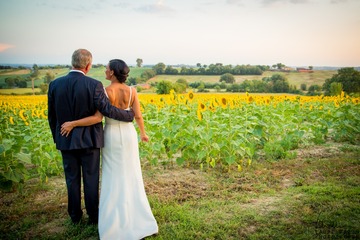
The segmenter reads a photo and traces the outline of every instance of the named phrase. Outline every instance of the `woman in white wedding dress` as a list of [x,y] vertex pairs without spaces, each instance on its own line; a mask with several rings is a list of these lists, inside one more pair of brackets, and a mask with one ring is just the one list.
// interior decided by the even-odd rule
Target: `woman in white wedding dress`
[[[153,215],[145,192],[139,156],[138,139],[137,133],[133,124],[119,121],[105,117],[104,140],[104,147],[102,150],[102,173],[99,212],[99,222],[98,224],[100,239],[107,240],[119,239],[123,240],[140,239],[158,233],[158,225]],[[140,131],[140,137],[142,141],[148,141],[149,139],[145,132],[143,120],[140,109],[140,105],[136,90],[124,84],[130,70],[124,61],[116,59],[110,61],[106,68],[106,79],[110,80],[111,84],[106,89],[107,94],[112,105],[122,109],[128,109],[132,108],[135,114],[135,119]],[[62,127],[62,134],[67,135],[75,126],[87,126],[95,123],[101,121],[102,115],[98,112],[93,116],[78,120],[64,123]]]

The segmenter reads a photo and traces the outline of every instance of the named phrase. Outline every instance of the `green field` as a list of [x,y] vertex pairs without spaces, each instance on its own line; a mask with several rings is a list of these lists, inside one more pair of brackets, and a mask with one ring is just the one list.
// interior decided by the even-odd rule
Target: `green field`
[[[0,70],[0,94],[28,94],[32,93],[31,82],[27,82],[27,89],[20,88],[6,89],[5,79],[9,77],[14,77],[18,76],[25,77],[30,76],[31,73],[29,69],[24,69],[20,70],[16,69],[7,69],[5,70]],[[44,78],[47,72],[53,72],[56,78],[66,75],[69,71],[69,68],[64,68],[60,69],[48,69],[40,70],[40,75],[34,82],[35,89],[35,93],[41,91],[37,87],[44,82]],[[90,72],[87,75],[94,78],[99,80],[107,87],[111,82],[105,79],[105,67],[100,67],[98,68],[91,68]],[[143,72],[149,68],[141,68],[131,67],[129,77],[140,77]]]
[[[270,77],[275,74],[280,74],[285,76],[289,80],[290,85],[295,85],[300,90],[300,85],[304,83],[308,87],[316,84],[322,86],[326,79],[331,78],[338,71],[328,70],[319,70],[312,73],[290,72],[278,72],[268,71],[264,72],[262,76],[254,75],[236,75],[235,78],[236,83],[241,83],[245,80],[260,80],[265,77]],[[185,79],[188,83],[197,82],[202,82],[200,81],[214,83],[219,82],[220,76],[216,76],[212,75],[211,76],[205,75],[198,76],[194,75],[158,75],[148,81],[149,82],[158,82],[163,80],[168,81],[175,82],[179,79]]]
[[[254,75],[236,75],[235,78],[236,83],[241,83],[245,80],[260,80],[265,77],[270,77],[275,74],[280,74],[286,77],[291,85],[295,85],[299,90],[302,83],[308,87],[315,84],[322,86],[326,79],[330,78],[338,72],[334,70],[317,70],[312,73],[288,72],[281,72],[265,71],[262,76]],[[158,75],[148,81],[148,83],[157,82],[164,80],[166,81],[175,82],[179,79],[185,79],[188,83],[199,82],[205,82],[214,83],[219,82],[220,76],[208,75]],[[13,77],[19,75],[23,76],[30,75],[30,71],[27,69],[23,70],[0,70],[0,87],[6,88],[5,79],[8,77]],[[45,74],[49,71],[53,72],[57,78],[68,73],[69,69],[64,68],[62,69],[40,70],[40,76],[34,82],[35,87],[37,87],[44,82],[43,81]],[[111,82],[105,79],[105,67],[99,67],[97,68],[92,68],[88,74],[89,76],[99,80],[107,87]],[[33,91],[31,89],[27,90],[16,88],[12,89],[0,89],[0,94],[21,94],[31,92]],[[143,72],[150,68],[143,68],[131,67],[129,77],[133,77],[135,78],[140,77]],[[28,88],[31,88],[31,82],[28,82]]]
[[[105,67],[100,67],[98,68],[92,68],[88,74],[87,75],[96,79],[100,80],[103,84],[104,86],[108,86],[110,83],[110,81],[105,79]],[[130,70],[129,77],[133,77],[136,78],[141,76],[141,74],[148,68],[142,68],[130,67]]]

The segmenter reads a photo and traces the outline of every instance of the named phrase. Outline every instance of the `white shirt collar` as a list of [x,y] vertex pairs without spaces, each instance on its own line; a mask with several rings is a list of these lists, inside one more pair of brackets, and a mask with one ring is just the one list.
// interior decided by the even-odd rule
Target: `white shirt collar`
[[85,75],[85,73],[79,70],[73,69],[69,71],[72,72],[77,72],[81,73]]

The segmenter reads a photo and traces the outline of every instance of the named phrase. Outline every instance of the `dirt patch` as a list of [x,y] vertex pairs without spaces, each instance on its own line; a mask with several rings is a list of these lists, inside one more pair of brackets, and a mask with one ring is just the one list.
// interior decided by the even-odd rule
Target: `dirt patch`
[[53,207],[57,206],[60,207],[67,205],[67,192],[66,188],[65,181],[62,177],[59,177],[55,178],[51,178],[51,180],[47,183],[48,189],[45,189],[37,192],[33,199],[34,204],[44,205],[47,203],[51,205]]
[[327,158],[338,154],[342,151],[338,148],[342,145],[338,145],[334,144],[335,145],[327,146],[315,146],[297,150],[297,158],[302,158],[300,159],[309,158]]
[[148,195],[156,196],[158,198],[162,201],[172,201],[183,202],[189,199],[196,199],[204,196],[208,194],[207,191],[210,188],[205,177],[204,173],[199,170],[189,169],[176,169],[176,171],[171,171],[159,172],[155,175],[149,176],[144,176],[145,189]]
[[250,203],[243,204],[244,209],[245,208],[249,208],[256,209],[259,214],[265,214],[271,211],[273,211],[279,209],[279,202],[281,201],[281,197],[277,196],[266,196],[268,197],[264,197],[252,199],[248,202]]
[[60,233],[66,232],[65,231],[65,226],[63,224],[64,220],[62,219],[56,219],[54,220],[46,223],[40,226],[39,230],[41,230],[38,232],[45,232],[53,234]]

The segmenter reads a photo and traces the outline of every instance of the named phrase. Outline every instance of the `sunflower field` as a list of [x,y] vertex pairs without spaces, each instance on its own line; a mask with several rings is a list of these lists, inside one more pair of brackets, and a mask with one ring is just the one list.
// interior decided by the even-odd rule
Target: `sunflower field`
[[[177,94],[171,91],[169,95],[139,94],[146,131],[150,138],[148,143],[139,143],[142,165],[158,165],[169,166],[175,164],[186,167],[193,167],[207,170],[214,169],[224,171],[245,171],[254,161],[267,160],[271,161],[295,157],[297,149],[316,144],[323,144],[327,142],[347,142],[358,145],[360,141],[360,98],[350,97],[343,94],[330,97],[322,96],[273,95],[218,93],[195,93],[191,91],[185,94]],[[28,179],[38,178],[45,183],[49,176],[63,173],[61,157],[53,142],[47,120],[47,96],[0,96],[0,185],[4,188],[19,186]]]

